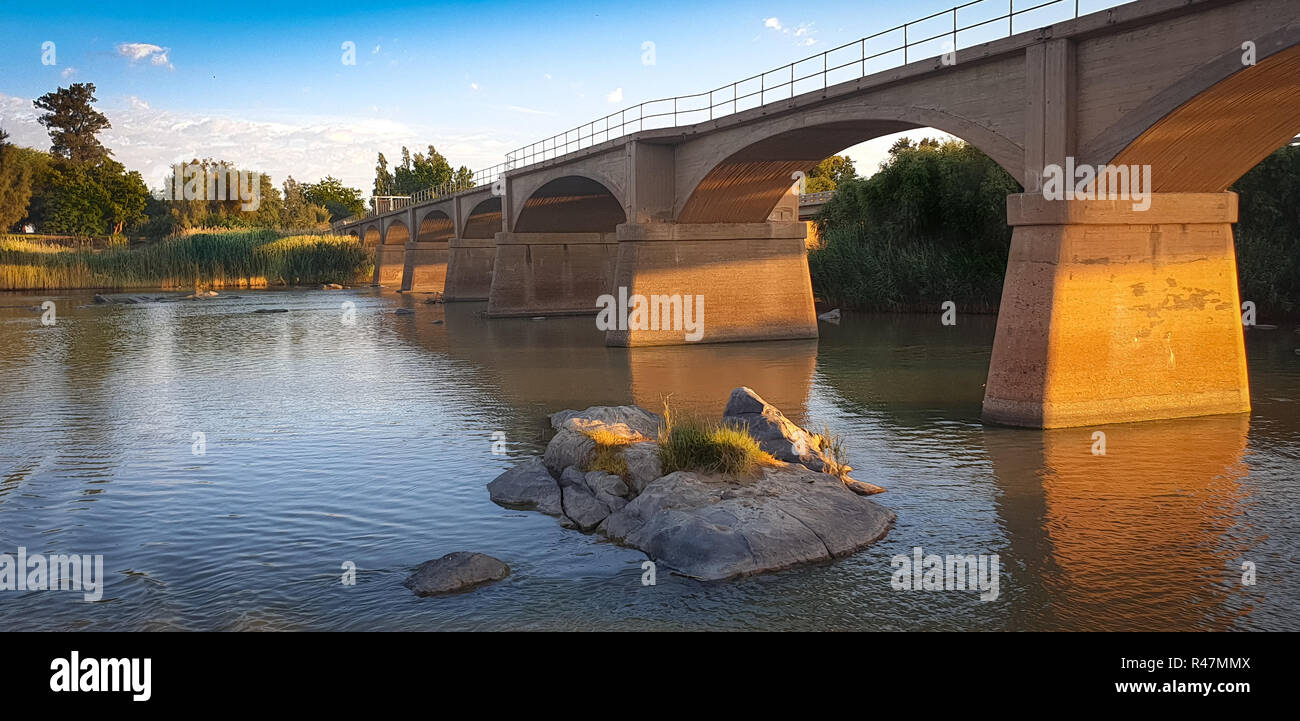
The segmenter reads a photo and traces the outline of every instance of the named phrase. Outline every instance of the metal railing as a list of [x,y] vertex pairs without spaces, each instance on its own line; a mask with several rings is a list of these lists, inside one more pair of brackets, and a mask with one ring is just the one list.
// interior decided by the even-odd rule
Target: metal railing
[[[972,0],[963,4],[877,33],[707,92],[648,101],[507,153],[507,165],[512,169],[551,159],[643,130],[678,127],[711,120],[794,97],[796,84],[804,83],[804,92],[828,88],[828,75],[856,67],[858,73],[837,79],[837,83],[868,76],[867,62],[900,53],[902,62],[872,71],[876,72],[910,62],[909,49],[920,45],[951,37],[953,53],[958,48],[959,34],[1003,22],[1007,23],[1007,36],[1014,35],[1015,18],[1050,6],[1073,4],[1073,18],[1078,18],[1079,0],[1043,0],[1031,7],[1015,10],[1015,0]],[[1005,1],[1008,13],[963,26],[959,22],[958,12],[979,5],[987,6]],[[909,39],[910,28],[951,14],[951,28],[919,39]],[[903,44],[868,53],[868,44],[900,32]],[[858,49],[857,58],[844,51]]]
[[[902,61],[882,67],[873,67],[872,73],[906,64],[915,58],[908,54],[913,47],[951,38],[951,52],[957,51],[960,34],[1006,22],[1006,34],[989,39],[999,39],[1015,35],[1015,18],[1052,6],[1073,6],[1073,19],[1079,16],[1079,0],[1042,0],[1029,7],[1015,10],[1015,0],[971,0],[965,3],[877,33],[707,92],[647,101],[507,153],[506,162],[473,174],[473,184],[457,187],[454,182],[413,193],[408,203],[418,203],[495,181],[506,172],[556,158],[643,130],[679,127],[724,117],[795,97],[796,86],[803,84],[800,93],[829,88],[831,74],[838,74],[835,84],[868,76],[868,63],[892,56]],[[980,6],[999,5],[1005,2],[1007,13],[964,25],[960,25],[959,12]],[[916,39],[914,27],[948,15],[952,18],[951,28]],[[868,44],[881,41],[892,34],[901,34],[902,44],[868,52]]]

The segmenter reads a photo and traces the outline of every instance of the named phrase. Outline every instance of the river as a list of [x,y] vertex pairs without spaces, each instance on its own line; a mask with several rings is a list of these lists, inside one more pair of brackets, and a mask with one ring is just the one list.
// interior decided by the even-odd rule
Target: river
[[[995,324],[993,316],[964,316],[948,328],[934,315],[851,315],[838,326],[822,323],[819,340],[627,349],[607,348],[591,317],[487,320],[481,303],[427,305],[423,296],[364,291],[233,291],[205,301],[94,306],[89,292],[0,293],[0,547],[0,552],[103,554],[106,584],[99,602],[70,591],[0,591],[0,629],[397,630],[465,629],[1300,630],[1300,356],[1292,327],[1247,333],[1253,414],[1047,431],[986,427],[978,419]],[[735,581],[704,583],[659,571],[656,585],[642,585],[642,553],[561,527],[551,517],[497,507],[484,485],[512,463],[542,451],[547,412],[633,402],[657,411],[668,393],[677,408],[719,416],[731,387],[749,385],[796,420],[843,435],[856,476],[889,489],[874,498],[898,513],[898,523],[882,542],[836,562]],[[920,546],[926,554],[998,554],[1001,569],[999,598],[983,602],[976,591],[894,591],[891,558]],[[417,563],[459,550],[487,552],[512,566],[510,578],[466,594],[418,599],[400,584]],[[55,300],[56,325],[42,326],[36,305]],[[356,566],[356,585],[341,583],[345,561]],[[1106,455],[1093,454],[1096,430],[1106,433]],[[1242,583],[1245,563],[1255,564],[1255,584]],[[505,434],[505,456],[492,453],[498,432]],[[287,308],[288,314],[253,314],[256,308]]]

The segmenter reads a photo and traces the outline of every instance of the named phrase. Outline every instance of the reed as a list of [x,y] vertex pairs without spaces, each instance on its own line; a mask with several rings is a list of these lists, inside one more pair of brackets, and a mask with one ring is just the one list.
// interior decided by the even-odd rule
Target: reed
[[0,235],[0,290],[112,289],[153,289],[287,286],[332,283],[350,284],[367,281],[373,271],[373,253],[348,236],[300,235],[284,237],[272,230],[212,232],[175,235],[156,243],[133,248],[116,245],[98,250],[87,244],[62,244],[29,240],[22,236]]

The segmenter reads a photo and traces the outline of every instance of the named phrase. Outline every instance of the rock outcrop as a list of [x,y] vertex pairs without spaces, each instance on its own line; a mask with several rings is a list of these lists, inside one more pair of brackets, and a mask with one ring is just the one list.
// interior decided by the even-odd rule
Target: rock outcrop
[[[859,550],[886,535],[896,515],[866,497],[884,490],[878,486],[821,472],[829,463],[817,437],[798,426],[748,388],[737,388],[731,395],[724,418],[744,425],[772,455],[785,462],[764,469],[754,478],[733,478],[684,470],[663,475],[658,455],[659,416],[636,406],[595,407],[580,411],[563,411],[550,416],[556,432],[542,459],[532,458],[509,470],[487,485],[493,501],[505,506],[531,508],[557,516],[564,527],[600,532],[617,542],[637,548],[681,574],[705,580],[716,580],[779,570],[806,563],[831,560]],[[590,434],[599,431],[612,434],[614,451],[626,462],[627,472],[621,475],[588,468],[598,446]]]

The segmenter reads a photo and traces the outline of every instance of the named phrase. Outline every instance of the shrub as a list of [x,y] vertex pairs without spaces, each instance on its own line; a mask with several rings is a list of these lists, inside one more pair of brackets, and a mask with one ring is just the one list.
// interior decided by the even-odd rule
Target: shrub
[[707,421],[695,416],[677,417],[666,399],[664,405],[664,420],[659,433],[659,456],[662,472],[666,474],[681,470],[711,472],[737,477],[752,476],[760,467],[777,465],[777,461],[761,449],[758,443],[743,426]]

